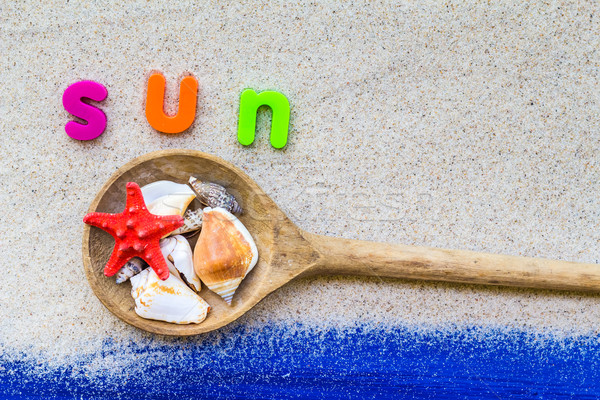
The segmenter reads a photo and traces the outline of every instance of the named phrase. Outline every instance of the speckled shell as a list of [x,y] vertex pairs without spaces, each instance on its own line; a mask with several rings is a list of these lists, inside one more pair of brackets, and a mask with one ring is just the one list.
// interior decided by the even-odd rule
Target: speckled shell
[[178,235],[186,233],[195,231],[201,229],[202,225],[202,213],[203,213],[201,209],[194,210],[187,210],[184,215],[184,225],[171,233],[171,235]]
[[234,294],[243,279],[253,268],[256,264],[258,259],[258,251],[253,239],[248,231],[236,217],[223,208],[212,208],[208,207],[203,210],[203,227],[194,250],[194,267],[197,274],[210,290],[218,294],[230,305]]
[[188,185],[180,184],[170,181],[163,180],[151,183],[142,187],[141,189],[144,200],[148,209],[152,214],[159,215],[177,215],[182,216],[190,203],[196,196],[194,192]]
[[205,319],[210,308],[208,304],[185,284],[178,276],[171,263],[167,261],[171,273],[168,279],[161,281],[154,271],[150,268],[144,270],[130,279],[132,285],[131,294],[135,301],[135,312],[142,318],[159,320],[179,324],[200,323]]
[[213,208],[217,208],[218,207],[226,209],[228,212],[238,214],[242,212],[241,208],[233,195],[229,194],[224,187],[215,183],[203,182],[191,176],[188,183],[195,193],[199,201],[206,206]]
[[134,257],[129,260],[116,274],[116,283],[118,284],[122,283],[126,281],[132,277],[138,274],[143,270],[149,266],[145,261],[138,257]]
[[201,283],[194,270],[193,261],[193,253],[187,240],[182,235],[177,235],[161,239],[160,243],[162,252],[166,260],[172,263],[174,266],[185,279],[185,280],[191,287],[197,291],[201,291]]

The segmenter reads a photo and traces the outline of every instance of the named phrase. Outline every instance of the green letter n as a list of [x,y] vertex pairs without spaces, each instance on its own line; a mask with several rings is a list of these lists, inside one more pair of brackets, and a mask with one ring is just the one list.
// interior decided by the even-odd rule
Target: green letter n
[[258,94],[252,89],[247,89],[242,92],[240,99],[240,105],[238,131],[238,141],[243,145],[249,145],[253,143],[255,136],[257,112],[259,107],[265,105],[270,107],[272,111],[272,120],[270,138],[271,145],[276,148],[283,148],[287,142],[288,131],[290,112],[290,107],[287,98],[281,93],[274,91],[264,91]]

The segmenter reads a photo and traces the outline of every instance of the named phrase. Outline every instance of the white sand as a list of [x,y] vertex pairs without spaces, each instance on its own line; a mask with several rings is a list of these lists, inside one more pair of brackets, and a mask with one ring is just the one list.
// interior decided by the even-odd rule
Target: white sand
[[[101,185],[120,165],[144,153],[165,148],[193,148],[218,155],[245,170],[300,227],[312,232],[340,237],[589,262],[600,260],[600,88],[599,17],[593,4],[524,5],[517,1],[503,4],[347,4],[343,2],[221,6],[216,2],[187,7],[174,0],[160,6],[123,2],[101,6],[74,1],[27,5],[1,4],[0,177],[2,181],[0,223],[2,256],[0,347],[5,354],[44,354],[58,359],[97,351],[104,339],[140,341],[148,335],[119,321],[98,302],[84,278],[81,256],[82,218]],[[376,327],[410,326],[419,329],[452,329],[471,325],[567,335],[597,334],[600,318],[600,296],[357,278],[325,277],[297,281],[275,293],[240,321],[246,325],[299,322],[311,328],[349,327],[365,322]],[[173,137],[150,129],[143,112],[146,78],[156,68],[167,76],[171,96],[178,77],[189,71],[199,79],[200,89],[199,111],[192,132]],[[292,106],[290,138],[284,151],[275,151],[267,142],[268,117],[260,116],[258,141],[247,149],[236,142],[238,95],[247,87],[257,90],[274,89],[286,94]],[[69,84],[82,79],[98,80],[109,89],[108,99],[100,106],[108,115],[107,131],[89,144],[73,140],[63,132],[70,115],[62,108],[61,95]]]

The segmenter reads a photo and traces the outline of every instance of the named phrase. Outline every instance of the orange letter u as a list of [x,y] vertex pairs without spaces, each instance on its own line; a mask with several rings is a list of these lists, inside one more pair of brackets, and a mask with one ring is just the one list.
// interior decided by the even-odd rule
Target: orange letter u
[[150,76],[148,82],[146,104],[146,117],[150,125],[158,131],[166,133],[179,133],[184,131],[190,127],[195,118],[196,109],[198,84],[196,79],[190,75],[183,78],[180,84],[179,106],[177,114],[171,117],[165,114],[164,109],[164,100],[166,81],[162,74],[157,73]]

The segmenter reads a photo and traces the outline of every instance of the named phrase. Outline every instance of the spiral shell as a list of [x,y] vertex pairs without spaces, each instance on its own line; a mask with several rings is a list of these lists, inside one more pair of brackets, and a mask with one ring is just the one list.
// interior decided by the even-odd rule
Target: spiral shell
[[229,213],[240,214],[242,211],[234,196],[227,192],[225,188],[219,184],[208,182],[203,182],[191,176],[188,183],[195,193],[199,201],[205,205],[212,208],[217,208],[217,207],[226,209]]
[[134,257],[127,261],[125,265],[117,272],[116,277],[116,283],[118,284],[122,283],[126,281],[132,277],[138,274],[143,270],[149,266],[145,261],[138,257]]
[[184,215],[184,225],[171,233],[170,235],[178,235],[194,231],[201,229],[202,225],[202,216],[203,212],[202,209],[197,209],[195,210],[187,210]]

